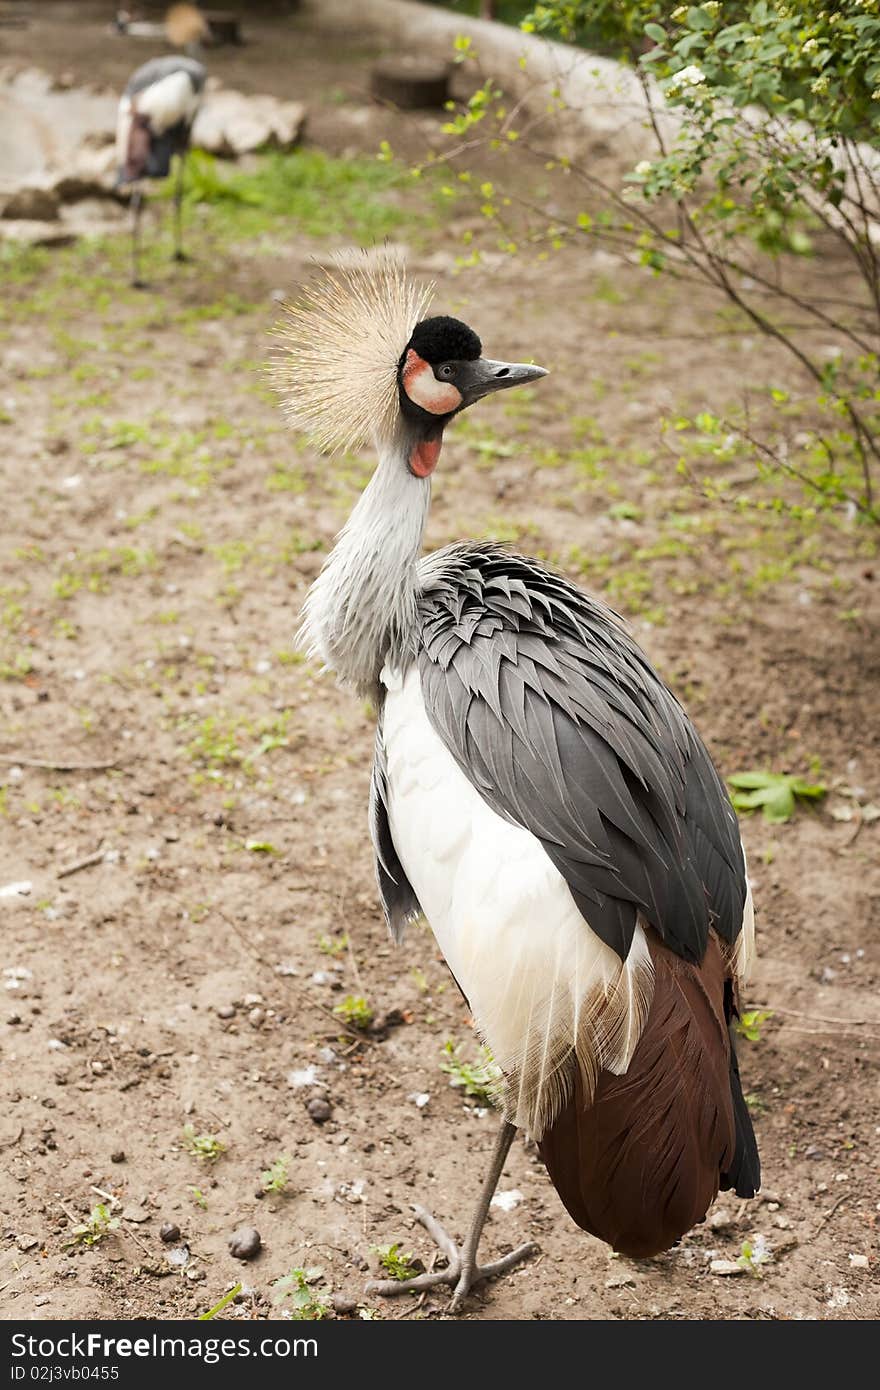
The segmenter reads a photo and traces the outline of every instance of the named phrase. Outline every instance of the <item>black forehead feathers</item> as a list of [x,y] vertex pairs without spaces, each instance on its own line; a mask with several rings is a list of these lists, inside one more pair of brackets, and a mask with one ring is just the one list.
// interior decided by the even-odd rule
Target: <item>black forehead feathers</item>
[[480,338],[469,326],[457,319],[447,316],[434,316],[421,321],[414,330],[409,345],[421,358],[433,365],[448,361],[475,360],[481,356],[482,348]]

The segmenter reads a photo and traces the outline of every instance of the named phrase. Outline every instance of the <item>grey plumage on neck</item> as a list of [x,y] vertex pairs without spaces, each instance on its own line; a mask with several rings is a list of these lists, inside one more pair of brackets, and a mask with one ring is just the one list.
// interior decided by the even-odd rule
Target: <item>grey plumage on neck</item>
[[407,466],[412,443],[409,430],[402,421],[390,439],[379,441],[379,464],[306,598],[298,640],[311,657],[319,658],[341,683],[362,695],[377,696],[379,671],[387,659],[394,666],[407,666],[415,649],[417,609],[418,564],[430,502],[430,479],[415,476]]

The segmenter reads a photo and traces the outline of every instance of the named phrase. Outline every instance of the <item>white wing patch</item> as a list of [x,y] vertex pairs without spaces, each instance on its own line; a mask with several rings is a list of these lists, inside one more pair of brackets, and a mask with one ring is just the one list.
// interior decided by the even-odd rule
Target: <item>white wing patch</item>
[[[747,877],[747,892],[744,906],[742,926],[737,942],[733,959],[735,972],[739,984],[745,984],[750,977],[756,956],[754,907],[750,883]],[[745,851],[743,847],[744,863],[745,861]]]
[[653,989],[652,965],[642,927],[638,924],[629,956],[625,963],[587,927],[562,877],[532,833],[503,819],[488,806],[457,765],[427,719],[417,667],[402,681],[385,667],[381,676],[387,690],[382,735],[386,750],[389,821],[396,851],[452,972],[465,993],[479,1029],[507,1078],[506,1113],[538,1139],[571,1093],[576,1056],[589,1094],[600,1069],[625,1072],[647,1016]]
[[181,70],[170,74],[141,91],[134,94],[134,104],[137,110],[148,117],[154,134],[159,135],[181,120],[192,122],[200,103],[200,96],[195,90],[188,74]]
[[132,117],[132,108],[130,98],[126,95],[122,95],[118,109],[116,139],[116,149],[117,163],[120,168],[124,167],[128,158],[128,149]]

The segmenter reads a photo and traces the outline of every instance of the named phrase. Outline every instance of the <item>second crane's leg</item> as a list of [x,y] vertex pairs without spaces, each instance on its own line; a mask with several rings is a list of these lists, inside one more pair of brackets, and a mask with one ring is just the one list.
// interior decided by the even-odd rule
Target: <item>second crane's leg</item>
[[174,199],[175,241],[174,259],[179,262],[184,262],[189,259],[184,252],[182,244],[182,209],[184,182],[184,165],[186,156],[185,152],[178,155],[177,160],[177,170]]
[[447,1270],[422,1274],[407,1280],[371,1281],[366,1290],[385,1296],[394,1296],[406,1292],[423,1290],[445,1284],[453,1286],[452,1310],[457,1310],[473,1286],[486,1279],[504,1273],[537,1251],[537,1246],[531,1241],[484,1267],[477,1264],[476,1255],[488,1210],[517,1128],[505,1120],[499,1131],[490,1169],[485,1180],[464,1246],[459,1248],[444,1229],[424,1207],[417,1205],[412,1210],[449,1260]]
[[143,199],[142,191],[137,187],[133,192],[131,199],[132,221],[132,287],[140,289],[148,288],[146,284],[140,277],[140,223]]

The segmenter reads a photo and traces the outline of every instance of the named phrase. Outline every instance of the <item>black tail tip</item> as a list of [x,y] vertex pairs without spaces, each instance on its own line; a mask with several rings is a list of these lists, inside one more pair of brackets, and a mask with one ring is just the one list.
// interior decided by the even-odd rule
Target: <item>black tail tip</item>
[[750,1114],[743,1094],[734,1044],[731,1036],[730,1080],[735,1126],[735,1148],[732,1162],[727,1170],[721,1174],[720,1185],[722,1190],[733,1189],[739,1198],[752,1198],[759,1192],[761,1183],[761,1167],[756,1138]]

